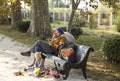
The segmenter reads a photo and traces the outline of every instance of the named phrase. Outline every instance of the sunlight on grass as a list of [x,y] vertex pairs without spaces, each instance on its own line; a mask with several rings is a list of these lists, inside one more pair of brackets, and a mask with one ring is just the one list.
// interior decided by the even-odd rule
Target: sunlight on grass
[[97,34],[109,35],[116,34],[120,34],[119,32],[116,32],[112,29],[103,30],[101,29],[91,29],[91,30],[88,28],[83,27],[83,29],[82,27],[83,31],[92,32],[90,33]]
[[88,71],[89,72],[87,72],[89,77],[91,77],[95,80],[100,81],[119,81],[120,80],[119,76],[120,78],[120,72],[119,74],[118,70],[120,66],[120,65],[115,65],[115,67],[113,66],[114,64],[112,66],[108,63],[107,62],[103,62],[99,64],[98,64],[91,62],[86,63],[88,64],[88,68],[87,66]]

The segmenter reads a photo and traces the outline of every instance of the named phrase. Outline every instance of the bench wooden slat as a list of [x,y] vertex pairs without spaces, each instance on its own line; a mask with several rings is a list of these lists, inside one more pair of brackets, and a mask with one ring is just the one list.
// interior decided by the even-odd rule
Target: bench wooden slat
[[[81,63],[84,59],[90,47],[88,46],[82,45],[78,45],[77,44],[78,48],[76,52],[76,59],[79,61],[75,64],[77,64]],[[58,57],[51,54],[44,54],[43,52],[43,55],[47,57],[47,58],[52,60],[58,63],[63,66],[66,62],[66,61]]]
[[66,62],[66,61],[58,57],[51,54],[44,54],[43,52],[43,55],[47,57],[49,59],[53,60],[63,66]]

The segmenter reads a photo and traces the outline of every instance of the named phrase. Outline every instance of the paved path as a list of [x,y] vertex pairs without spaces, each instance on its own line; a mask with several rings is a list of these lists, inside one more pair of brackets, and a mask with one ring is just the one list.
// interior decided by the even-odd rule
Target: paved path
[[[0,34],[0,81],[62,81],[62,78],[58,79],[56,79],[52,77],[46,78],[48,79],[40,78],[39,79],[31,76],[28,76],[28,73],[25,73],[25,76],[14,76],[13,73],[20,70],[22,71],[24,67],[25,67],[29,64],[32,63],[33,59],[33,56],[29,57],[22,56],[19,54],[21,51],[28,50],[28,47],[22,44],[17,42],[6,36]],[[71,71],[70,74],[70,75],[66,81],[86,81],[83,77],[79,72],[75,73]],[[45,64],[46,66],[53,65],[53,64],[50,60],[46,60]]]

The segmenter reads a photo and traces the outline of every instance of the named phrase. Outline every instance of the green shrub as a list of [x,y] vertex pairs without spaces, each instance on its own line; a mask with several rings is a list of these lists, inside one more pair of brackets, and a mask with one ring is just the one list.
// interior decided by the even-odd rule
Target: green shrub
[[97,26],[96,15],[92,14],[91,16],[90,14],[90,19],[88,24],[89,24],[90,29],[98,27]]
[[[76,40],[79,36],[80,35],[83,33],[83,30],[79,27],[75,27],[71,29],[71,33],[75,38]],[[63,30],[66,31],[66,27],[62,27]]]
[[115,26],[115,30],[118,32],[120,32],[120,15],[119,15],[115,18],[114,22]]
[[60,27],[65,31],[66,31],[66,27]]
[[75,13],[75,17],[74,15],[72,26],[75,27],[80,27],[85,26],[85,21],[84,17],[79,15],[79,13]]
[[83,31],[80,27],[75,27],[71,29],[71,34],[77,39],[79,36],[80,35],[84,32]]
[[22,22],[17,22],[16,25],[17,30],[21,32],[26,33],[29,27],[30,23],[30,21],[20,21]]
[[120,36],[116,35],[117,36],[112,36],[108,38],[107,37],[103,43],[102,48],[102,49],[104,53],[104,54],[107,58],[108,61],[111,61],[116,63],[120,62]]

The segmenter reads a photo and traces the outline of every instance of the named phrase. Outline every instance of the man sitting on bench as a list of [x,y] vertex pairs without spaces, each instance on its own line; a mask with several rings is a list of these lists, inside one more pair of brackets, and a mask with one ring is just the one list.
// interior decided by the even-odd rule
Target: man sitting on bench
[[[49,39],[49,43],[45,42],[41,40],[38,40],[35,44],[30,50],[23,52],[20,53],[21,55],[26,56],[30,56],[32,51],[33,53],[37,52],[41,52],[46,54],[50,54],[54,55],[56,52],[57,47],[62,43],[68,40],[66,38],[64,35],[64,32],[62,28],[58,28],[53,31],[53,35],[51,39],[50,41]],[[43,55],[42,56],[42,57],[45,61],[45,56]],[[29,66],[33,66],[33,65],[35,61],[35,58],[33,64],[32,64]]]

